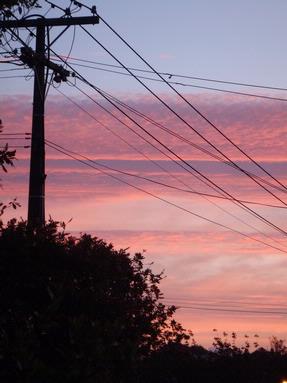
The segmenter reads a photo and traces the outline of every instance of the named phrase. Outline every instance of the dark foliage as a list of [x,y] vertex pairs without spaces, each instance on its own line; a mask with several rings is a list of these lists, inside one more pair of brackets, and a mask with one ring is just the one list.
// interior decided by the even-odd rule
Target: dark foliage
[[[15,158],[16,150],[9,150],[8,145],[7,143],[4,147],[4,149],[0,150],[0,169],[1,169],[5,172],[7,172],[7,166],[14,166],[13,160],[14,162]],[[15,198],[14,200],[9,202],[5,204],[4,202],[0,201],[0,217],[2,216],[7,208],[12,207],[15,209],[19,206],[20,206],[18,202],[17,202]],[[0,121],[0,134],[1,132],[1,119]],[[0,184],[0,189],[1,187],[1,182]]]
[[0,259],[0,382],[54,382],[120,382],[135,381],[135,372],[140,363],[154,351],[170,343],[179,343],[187,341],[189,337],[182,328],[173,318],[175,307],[166,307],[159,301],[160,295],[159,285],[163,274],[155,274],[143,265],[143,257],[140,253],[131,258],[125,250],[116,251],[111,244],[106,244],[103,240],[84,234],[78,239],[65,235],[64,231],[59,231],[57,223],[50,221],[45,228],[36,232],[30,231],[25,222],[18,223],[14,219],[6,225],[1,224],[0,245],[1,252]]
[[287,355],[280,352],[270,351],[261,348],[253,352],[245,351],[232,351],[232,345],[228,349],[208,351],[200,346],[189,346],[177,344],[169,344],[152,354],[150,358],[145,360],[140,382],[159,383],[184,383],[188,382],[197,383],[260,383],[281,383],[287,376]]
[[34,6],[38,3],[38,0],[4,0],[0,2],[0,10],[5,8],[10,9],[15,6],[22,7],[24,7],[28,9]]
[[15,159],[16,150],[9,150],[8,145],[7,143],[2,151],[1,149],[0,152],[0,165],[1,169],[5,172],[7,172],[7,165],[9,166],[13,166],[13,162]]

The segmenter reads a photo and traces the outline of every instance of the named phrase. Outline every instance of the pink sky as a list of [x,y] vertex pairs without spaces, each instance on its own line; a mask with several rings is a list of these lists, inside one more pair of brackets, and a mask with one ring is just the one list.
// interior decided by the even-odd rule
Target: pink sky
[[[67,220],[73,217],[68,229],[75,232],[88,231],[113,243],[116,248],[129,247],[131,252],[146,250],[147,262],[153,262],[155,271],[165,270],[167,277],[161,285],[168,303],[185,306],[195,305],[195,301],[237,309],[258,310],[271,307],[273,311],[287,311],[285,300],[287,259],[286,254],[252,241],[187,214],[152,198],[78,163],[47,147],[47,213],[56,219]],[[283,182],[287,185],[286,164],[286,153],[287,113],[284,103],[265,101],[251,101],[244,98],[193,94],[189,96],[196,106],[230,137]],[[56,143],[113,167],[181,187],[180,183],[155,166],[65,99],[56,96],[47,103],[46,116],[46,137]],[[198,342],[211,343],[212,328],[251,334],[260,333],[264,345],[269,335],[287,336],[286,315],[255,314],[193,310],[187,308],[179,310],[177,316],[185,326],[194,330]],[[125,177],[128,181],[194,212],[281,247],[286,246],[286,239],[226,201],[214,201],[219,205],[272,238],[268,239],[222,211],[201,197],[165,189],[161,186]],[[220,164],[145,122],[139,121],[149,130],[197,168],[239,198],[276,204],[280,204],[249,180],[228,167]],[[160,164],[196,190],[206,192],[212,191],[155,152],[125,127],[116,122],[91,102],[77,98],[79,103],[105,125],[153,160],[160,160]],[[18,150],[16,168],[2,177],[1,201],[17,197],[23,206],[16,213],[26,218],[28,151]],[[1,97],[0,114],[5,126],[4,132],[29,132],[31,120],[31,99],[21,96]],[[198,137],[148,97],[139,94],[131,99],[126,94],[120,97],[126,101],[174,131],[196,143],[201,143]],[[196,128],[246,169],[261,174],[217,134],[184,106],[167,95],[163,95]],[[277,224],[286,229],[286,210],[252,206],[255,210]],[[278,192],[282,199],[285,195]],[[133,125],[125,119],[126,124]]]

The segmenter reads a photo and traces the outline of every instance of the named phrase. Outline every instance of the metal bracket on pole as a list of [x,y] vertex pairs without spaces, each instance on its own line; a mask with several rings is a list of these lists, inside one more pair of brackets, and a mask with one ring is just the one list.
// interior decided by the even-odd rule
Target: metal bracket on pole
[[62,81],[66,82],[68,77],[74,74],[67,70],[61,65],[56,64],[49,60],[44,56],[40,55],[31,48],[29,47],[22,47],[21,50],[20,60],[25,64],[29,66],[32,69],[34,69],[36,65],[41,64],[50,69],[54,72],[55,76],[54,80],[57,82],[61,82]]

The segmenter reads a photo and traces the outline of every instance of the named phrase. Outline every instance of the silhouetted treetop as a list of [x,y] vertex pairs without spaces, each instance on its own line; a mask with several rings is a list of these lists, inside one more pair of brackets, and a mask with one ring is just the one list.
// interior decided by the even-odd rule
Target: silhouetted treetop
[[124,250],[115,250],[113,246],[98,238],[83,233],[79,238],[66,235],[64,230],[58,230],[59,224],[50,220],[45,227],[36,232],[29,230],[25,222],[13,220],[6,225],[0,223],[0,319],[2,339],[0,354],[6,355],[4,359],[7,363],[14,361],[16,369],[20,375],[34,377],[35,365],[41,365],[46,375],[61,364],[62,375],[58,373],[46,381],[70,381],[70,374],[76,375],[83,383],[89,374],[103,382],[106,375],[120,376],[127,368],[169,342],[186,342],[190,337],[177,321],[172,318],[176,307],[163,305],[160,300],[161,294],[159,285],[164,275],[153,273],[151,269],[143,264],[144,257],[139,253],[131,256]]

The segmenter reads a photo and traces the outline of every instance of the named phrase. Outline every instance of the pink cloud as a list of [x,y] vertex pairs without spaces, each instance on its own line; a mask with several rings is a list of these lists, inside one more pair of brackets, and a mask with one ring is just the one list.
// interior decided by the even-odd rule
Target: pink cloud
[[[285,104],[267,101],[253,102],[236,101],[231,97],[215,97],[199,95],[187,97],[193,102],[225,133],[246,150],[251,151],[252,155],[259,160],[272,161],[281,161],[286,159],[282,137],[287,133]],[[81,149],[88,153],[96,155],[102,154],[106,157],[117,154],[135,155],[130,148],[122,143],[86,114],[68,101],[56,95],[47,105],[46,119],[47,131],[47,137],[60,143],[64,143],[68,135],[70,147]],[[201,140],[188,128],[156,102],[146,96],[136,96],[133,100],[125,99],[125,101],[166,125],[170,129],[197,143]],[[6,109],[0,112],[5,118],[6,129],[30,129],[31,101],[26,97],[20,100],[16,97],[4,98],[1,106]],[[132,144],[136,144],[158,157],[152,149],[147,149],[147,145],[142,143],[134,134],[95,105],[89,100],[78,100],[81,106],[112,130],[122,135]],[[231,152],[231,146],[194,113],[181,102],[172,100],[167,96],[168,102],[181,113],[188,122],[214,142],[219,144],[223,151]],[[188,159],[199,158],[206,160],[206,156],[200,155],[193,149],[140,119],[139,120],[143,125],[165,142],[183,155]],[[236,150],[232,150],[232,156],[237,160],[243,157]],[[125,122],[133,126],[125,117],[119,117]],[[137,132],[140,128],[134,127]],[[104,106],[110,107],[104,102]],[[203,147],[209,147],[203,143]]]
[[169,53],[165,52],[162,52],[159,54],[159,58],[162,60],[167,61],[165,60],[170,60],[175,58],[175,56]]

